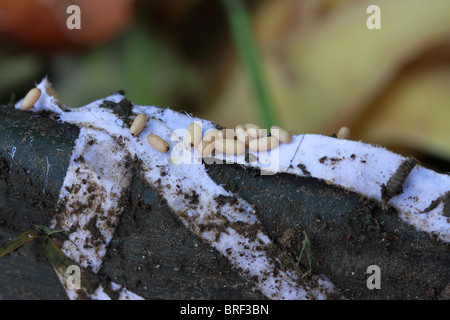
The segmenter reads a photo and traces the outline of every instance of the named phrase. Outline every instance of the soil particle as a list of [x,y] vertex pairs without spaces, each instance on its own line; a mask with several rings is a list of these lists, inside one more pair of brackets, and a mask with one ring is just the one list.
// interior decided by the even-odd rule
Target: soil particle
[[198,193],[194,190],[193,189],[190,193],[186,193],[184,196],[184,198],[188,200],[188,202],[192,205],[197,205],[199,202],[199,197]]
[[306,176],[310,176],[311,174],[307,169],[305,165],[300,163],[296,166],[301,169],[302,173]]
[[133,103],[128,100],[124,98],[122,100],[117,103],[109,100],[104,100],[100,107],[108,108],[112,110],[123,122],[128,128],[129,126],[129,117],[130,117],[132,113]]
[[238,198],[237,200],[236,196],[231,196],[219,195],[214,198],[215,202],[216,201],[218,210],[219,209],[224,205],[228,204],[232,206],[236,205],[238,202]]
[[90,233],[93,240],[93,241],[97,241],[102,238],[102,234],[100,230],[98,229],[97,224],[97,219],[99,219],[95,216],[90,219],[86,227],[86,230]]
[[83,156],[81,155],[73,160],[75,161],[73,162],[76,162],[85,163],[85,160]]

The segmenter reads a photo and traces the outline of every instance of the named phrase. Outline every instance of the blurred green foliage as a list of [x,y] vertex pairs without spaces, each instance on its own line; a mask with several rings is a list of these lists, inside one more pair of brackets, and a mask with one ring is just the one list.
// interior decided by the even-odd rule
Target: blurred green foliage
[[142,12],[137,11],[135,18],[127,29],[109,42],[82,50],[59,52],[44,52],[20,46],[12,41],[1,39],[0,54],[0,103],[7,104],[13,99],[18,100],[37,82],[47,75],[54,88],[65,104],[74,107],[79,107],[94,100],[102,98],[117,90],[125,90],[127,98],[138,104],[149,104],[161,106],[169,106],[175,109],[188,109],[190,105],[196,105],[205,82],[201,75],[202,71],[188,59],[182,49],[163,31],[159,21],[150,17],[152,8],[147,8],[144,2]]
[[125,34],[107,45],[94,49],[81,55],[71,54],[57,56],[53,62],[53,75],[50,80],[54,82],[55,89],[67,105],[78,107],[90,102],[108,95],[113,91],[121,89],[125,90],[127,98],[138,104],[151,104],[161,106],[181,107],[175,101],[181,104],[184,99],[192,98],[199,89],[199,82],[195,70],[171,49],[168,45],[151,36],[140,23],[135,23]]
[[[112,92],[121,89],[125,90],[127,98],[139,104],[151,104],[155,105],[177,107],[174,102],[181,104],[183,100],[193,99],[200,88],[201,83],[195,69],[187,63],[166,43],[150,35],[142,24],[136,22],[128,31],[110,43],[79,53],[72,52],[49,55],[34,54],[24,54],[19,56],[9,55],[3,55],[0,65],[0,102],[6,104],[10,101],[11,91],[17,91],[16,95],[19,99],[34,82],[38,82],[47,74],[58,94],[68,106],[79,107],[97,99],[103,98]],[[49,67],[42,71],[44,65]]]
[[[239,48],[230,48],[231,41],[229,37],[225,3],[221,0],[208,1],[190,0],[182,4],[175,1],[166,2],[156,0],[137,2],[136,13],[131,25],[123,32],[107,43],[80,50],[45,52],[36,49],[23,47],[9,40],[0,39],[3,44],[0,48],[0,103],[8,104],[23,97],[32,86],[46,76],[64,103],[72,107],[80,107],[94,100],[100,99],[117,90],[124,90],[128,99],[138,104],[148,104],[160,106],[169,106],[174,109],[184,109],[192,112],[208,104],[204,102],[210,98],[209,93],[218,90],[216,85],[226,77],[223,70],[234,65],[234,61],[226,56],[231,51],[251,53],[243,62],[249,66],[250,80],[257,84],[257,97],[263,96],[265,91],[259,82],[261,74],[257,72],[253,59],[256,55],[256,48],[248,45],[251,40],[251,30],[243,30],[242,34],[234,32],[239,41],[235,41]],[[240,27],[250,28],[250,23],[239,17],[239,13],[230,9],[229,13],[238,17],[229,21],[241,22]],[[254,7],[256,1],[233,0],[233,2]],[[254,112],[263,111],[268,119],[272,116],[267,107]],[[260,101],[266,106],[268,99],[263,97]]]

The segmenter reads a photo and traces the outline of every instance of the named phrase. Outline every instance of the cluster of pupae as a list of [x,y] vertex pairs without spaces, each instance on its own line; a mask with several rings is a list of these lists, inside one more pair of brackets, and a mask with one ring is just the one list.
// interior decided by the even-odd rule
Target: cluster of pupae
[[[234,129],[218,129],[216,128],[208,130],[203,135],[201,126],[198,122],[193,122],[188,126],[184,140],[185,143],[188,148],[197,148],[198,152],[203,156],[210,156],[214,150],[227,154],[243,155],[247,149],[257,152],[266,151],[276,148],[281,143],[289,143],[293,140],[290,133],[284,129],[277,126],[272,126],[269,133],[255,124],[249,124],[239,125]],[[169,144],[164,139],[152,133],[147,136],[147,140],[150,146],[159,151],[164,153],[169,150]],[[139,114],[130,126],[130,133],[135,136],[140,134],[147,122],[147,118],[145,114]]]
[[[187,129],[186,135],[184,140],[188,148],[197,148],[199,152],[202,156],[209,156],[216,150],[222,153],[229,154],[241,155],[245,153],[247,149],[255,152],[268,151],[278,147],[280,143],[290,143],[292,140],[292,135],[284,129],[278,126],[272,126],[269,131],[255,124],[250,123],[242,125],[238,125],[233,129],[220,129],[216,128],[206,131],[204,135],[202,133],[202,128],[197,122],[192,122]],[[165,153],[169,151],[170,147],[167,141],[152,133],[147,136],[147,140],[150,146],[159,151]],[[22,101],[21,110],[29,110],[35,104],[41,95],[41,91],[37,88],[32,88]],[[140,135],[148,120],[146,114],[138,114],[130,126],[130,133],[135,136]],[[350,139],[350,132],[347,127],[342,127],[338,132],[337,137],[343,139]],[[56,93],[52,90],[49,94],[57,97]]]

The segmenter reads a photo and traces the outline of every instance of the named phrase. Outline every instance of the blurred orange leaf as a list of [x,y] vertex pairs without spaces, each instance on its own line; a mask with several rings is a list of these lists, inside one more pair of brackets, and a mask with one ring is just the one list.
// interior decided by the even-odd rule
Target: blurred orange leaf
[[[79,47],[91,46],[102,43],[110,39],[127,26],[132,17],[134,0],[79,0],[74,3],[66,1],[24,0],[17,1],[5,0],[0,0],[0,35],[11,40],[36,49],[51,50],[69,49]],[[67,7],[72,4],[79,5],[81,13],[81,29],[69,30],[66,25],[67,19],[71,16],[67,12]]]

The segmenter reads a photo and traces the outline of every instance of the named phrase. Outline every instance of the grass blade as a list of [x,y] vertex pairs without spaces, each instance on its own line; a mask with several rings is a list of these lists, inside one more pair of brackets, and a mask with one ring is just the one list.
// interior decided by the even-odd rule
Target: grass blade
[[31,229],[23,233],[9,242],[4,246],[0,248],[0,257],[7,255],[13,251],[37,238],[41,236],[35,233],[35,230]]
[[267,88],[266,88],[257,47],[252,34],[250,20],[249,16],[245,7],[241,0],[222,0],[226,8],[231,32],[235,45],[243,65],[246,69],[253,87],[254,93],[261,115],[265,127],[269,128],[276,123],[278,123],[269,95]]

